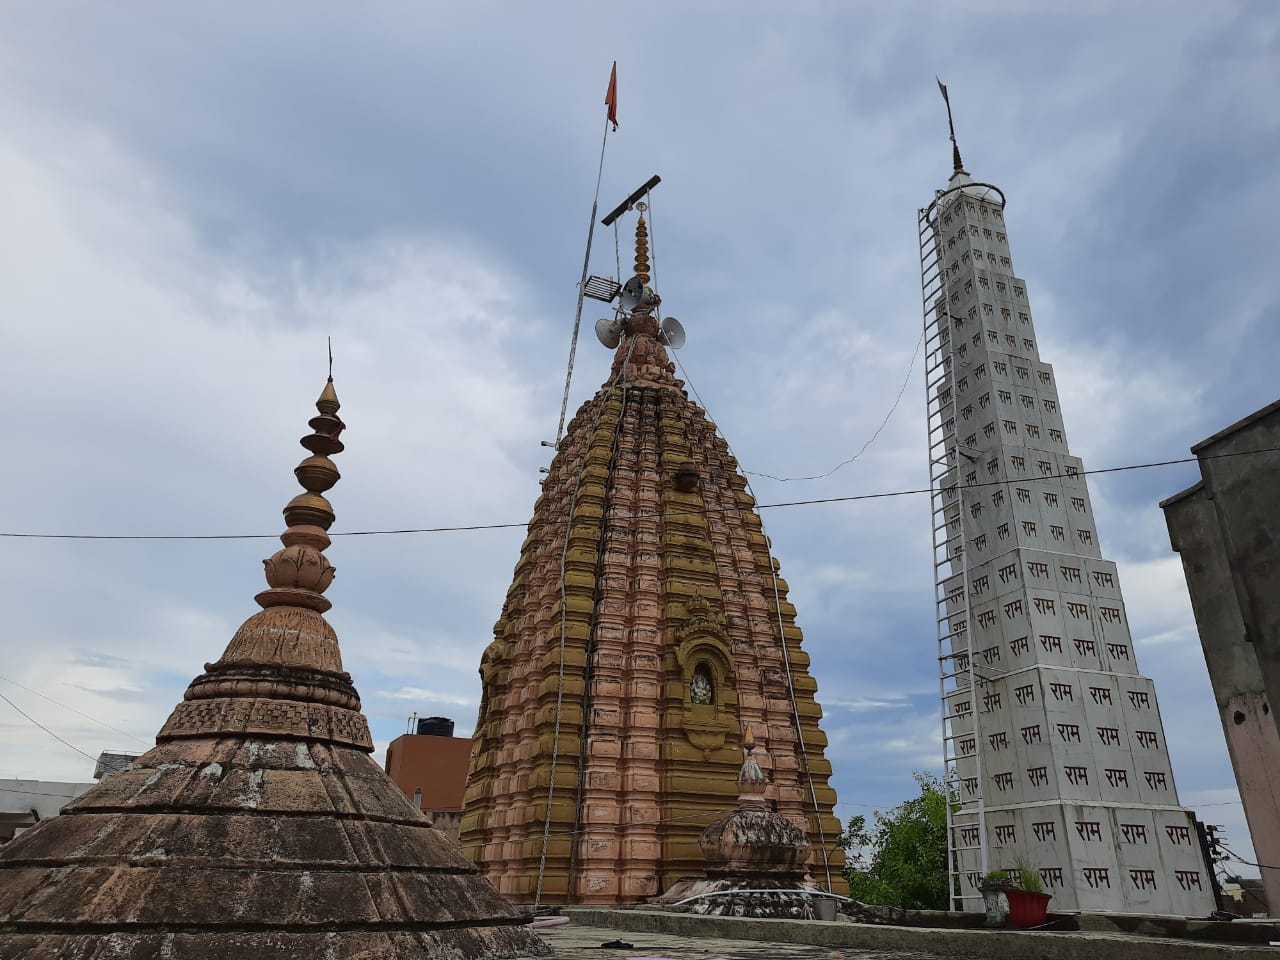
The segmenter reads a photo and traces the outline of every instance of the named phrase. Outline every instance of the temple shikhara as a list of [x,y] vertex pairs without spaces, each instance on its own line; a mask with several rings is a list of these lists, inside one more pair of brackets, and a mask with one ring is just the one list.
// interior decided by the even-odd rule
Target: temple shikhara
[[1179,804],[1153,683],[1140,674],[1115,564],[1103,558],[1082,462],[1069,451],[1054,371],[1041,357],[1025,282],[1014,273],[1001,190],[970,178],[953,147],[953,176],[919,217],[927,357],[926,368],[944,737],[948,782],[960,804],[950,812],[951,894],[955,909],[981,909],[980,885],[986,872],[1030,865],[1038,871],[1055,911],[1205,916],[1214,909],[1211,880],[1190,813]]
[[843,889],[837,823],[814,682],[787,592],[744,479],[725,442],[676,377],[650,276],[647,227],[638,203],[635,274],[622,290],[622,308],[605,345],[618,344],[607,382],[570,422],[545,479],[500,617],[481,665],[483,688],[462,825],[463,850],[510,900],[526,903],[623,903],[655,898],[684,878],[706,876],[707,866],[699,842],[704,829],[736,808],[746,730],[772,759],[767,803],[808,838],[805,868],[820,887]]
[[358,694],[342,664],[337,638],[324,616],[334,569],[324,555],[334,514],[324,494],[340,477],[330,457],[343,449],[338,401],[331,379],[325,386],[303,445],[310,453],[294,471],[304,490],[285,507],[284,547],[264,562],[269,588],[255,597],[262,609],[241,626],[220,658],[196,677],[157,736],[157,746],[0,850],[0,960],[71,958],[242,958],[248,960],[391,958],[500,958],[548,955],[549,950],[446,836],[433,828],[370,757],[374,748]]

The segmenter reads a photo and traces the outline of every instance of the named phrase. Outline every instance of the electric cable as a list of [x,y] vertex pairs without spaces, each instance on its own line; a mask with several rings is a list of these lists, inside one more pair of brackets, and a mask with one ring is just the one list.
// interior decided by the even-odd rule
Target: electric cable
[[0,680],[11,684],[27,692],[40,697],[61,708],[67,710],[117,733],[145,746],[151,746],[147,741],[137,737],[83,712],[60,702],[49,696],[15,681],[7,677],[0,675]]
[[[550,836],[554,837],[579,835],[603,828],[623,830],[633,826],[646,826],[704,818],[708,816],[707,812],[695,814],[641,821],[630,821],[625,823],[611,825],[601,824],[595,825],[590,829],[552,832]],[[70,800],[77,797],[62,793],[0,787],[0,793],[8,793],[22,795],[58,797]],[[864,807],[870,809],[878,809],[895,806],[891,804],[871,804],[841,800],[838,805],[845,806]],[[24,782],[41,783],[37,780],[28,780]]]
[[[822,819],[822,810],[819,806],[795,692],[793,671],[782,612],[782,604],[778,582],[777,563],[772,553],[771,543],[766,536],[765,545],[769,566],[778,632],[778,637],[792,710],[800,761],[807,783],[820,845],[820,849],[828,892],[832,886],[832,877],[829,856]],[[678,351],[672,350],[679,370],[703,410],[707,408],[679,357]],[[651,241],[654,282],[656,286],[656,238]],[[654,225],[652,198],[649,199],[650,231],[656,237]],[[753,500],[758,500],[749,478],[744,476],[747,490]],[[722,433],[729,455],[737,460],[728,439]],[[658,317],[661,324],[661,308],[660,301],[657,309]]]
[[[34,796],[42,796],[60,798],[70,801],[78,798],[79,794],[69,795],[65,793],[59,793],[0,787],[0,793]],[[29,780],[25,782],[42,782]]]
[[[559,753],[567,642],[567,610],[566,571],[571,532],[566,529],[560,559],[559,580],[560,614],[558,673],[555,720],[550,774],[535,896],[535,906],[540,906],[545,873],[547,850],[552,814],[552,802],[555,791],[555,776]],[[596,397],[597,407],[588,436],[593,437],[603,415],[609,396],[621,384],[625,403],[626,392],[625,373],[637,340],[633,338],[617,374],[602,396]],[[584,473],[579,469],[571,497],[565,524],[572,524]],[[614,443],[621,429],[622,419],[621,414],[615,424]],[[605,525],[603,515],[600,523],[603,531]]]
[[857,461],[878,438],[898,408],[909,384],[925,338],[923,330],[917,341],[905,376],[896,397],[885,416],[871,436],[855,454],[837,464],[825,473],[809,476],[780,477],[767,473],[747,470],[742,467],[741,472],[748,475],[761,477],[779,482],[808,481],[823,479],[832,475],[844,467]]
[[0,692],[0,698],[7,703],[16,711],[34,725],[66,746],[90,760],[96,762],[97,758],[85,752],[49,729],[25,712],[4,694]]
[[[280,534],[178,534],[156,535],[130,534],[64,534],[0,531],[0,538],[43,540],[110,541],[172,541],[277,540]],[[1021,478],[1018,482],[1037,483],[1058,479],[1111,474],[1199,462],[1204,460],[1280,453],[1280,446],[1253,450],[1179,458],[1076,471],[1072,473],[1052,473],[1034,477]],[[543,519],[533,521],[485,523],[461,525],[329,532],[330,537],[352,537],[469,532],[568,524],[567,520]],[[754,504],[753,509],[761,510],[885,499],[935,493],[932,487],[918,487],[868,493]],[[694,511],[644,512],[617,517],[622,520],[714,514],[740,510],[739,505],[729,507]],[[1011,481],[1005,479],[958,485],[963,489],[972,490],[1002,486]]]
[[1280,870],[1280,866],[1264,864],[1259,863],[1245,859],[1236,854],[1222,843],[1219,841],[1218,846],[1236,862],[1262,869]]

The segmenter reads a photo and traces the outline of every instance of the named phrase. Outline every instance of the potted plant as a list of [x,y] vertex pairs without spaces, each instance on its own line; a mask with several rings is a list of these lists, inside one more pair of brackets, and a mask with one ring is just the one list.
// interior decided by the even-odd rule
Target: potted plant
[[984,926],[993,928],[1004,927],[1009,915],[1009,906],[1005,895],[1010,885],[1005,870],[993,870],[988,872],[979,884],[979,890],[982,894],[986,913]]
[[1042,925],[1046,922],[1048,904],[1052,896],[1043,892],[1042,881],[1038,870],[1024,862],[1019,864],[1013,872],[1013,884],[1005,893],[1008,900],[1010,921],[1015,926],[1023,929]]

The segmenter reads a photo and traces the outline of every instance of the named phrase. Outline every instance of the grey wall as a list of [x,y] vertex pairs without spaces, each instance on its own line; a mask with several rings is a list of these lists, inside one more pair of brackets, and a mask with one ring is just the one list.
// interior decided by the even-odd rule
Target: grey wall
[[[1280,449],[1280,405],[1278,401],[1191,448],[1200,458],[1202,482],[1162,503],[1173,548],[1181,557],[1202,647],[1253,842],[1260,864],[1280,864],[1280,725],[1271,706],[1280,701],[1280,512],[1280,452],[1254,452]],[[1280,870],[1261,869],[1272,916],[1280,914]]]

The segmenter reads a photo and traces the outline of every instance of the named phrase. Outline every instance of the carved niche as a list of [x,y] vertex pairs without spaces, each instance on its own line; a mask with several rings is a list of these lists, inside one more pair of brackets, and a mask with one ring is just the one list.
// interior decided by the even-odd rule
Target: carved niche
[[725,631],[723,618],[699,592],[685,603],[686,617],[674,629],[674,650],[679,669],[681,692],[679,725],[689,742],[709,759],[712,752],[723,747],[729,734],[738,729],[735,681],[730,641]]

